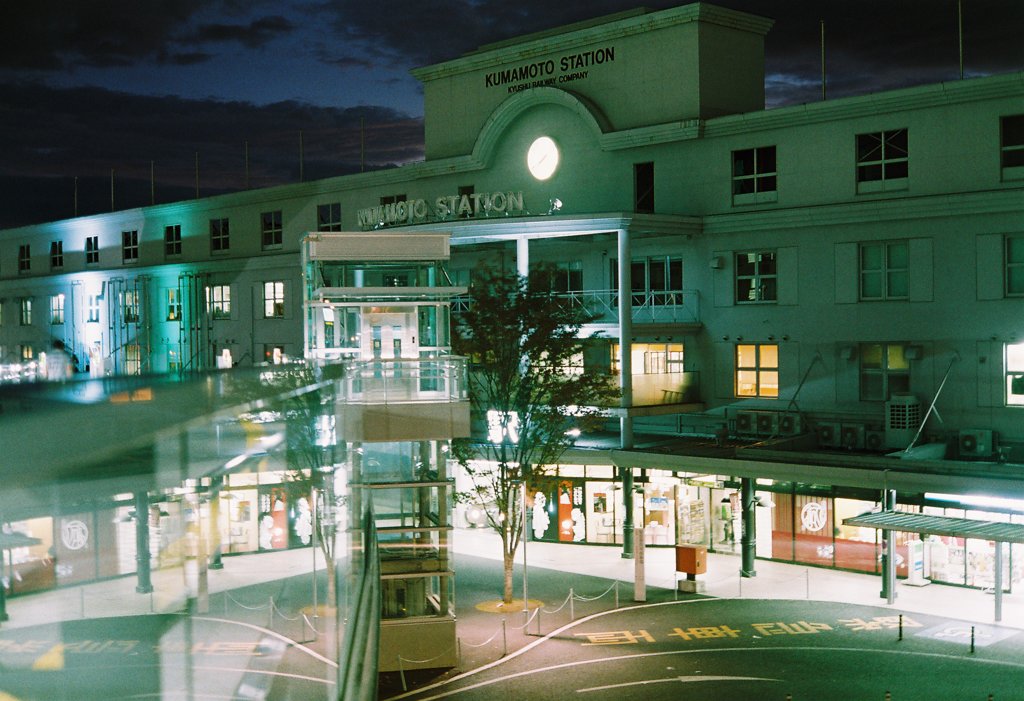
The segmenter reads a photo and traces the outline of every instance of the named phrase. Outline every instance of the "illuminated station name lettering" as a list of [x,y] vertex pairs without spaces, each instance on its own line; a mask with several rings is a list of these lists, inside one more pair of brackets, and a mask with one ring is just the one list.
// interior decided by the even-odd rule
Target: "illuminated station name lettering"
[[442,196],[436,197],[432,210],[425,199],[420,199],[390,203],[358,210],[358,225],[364,228],[408,224],[426,221],[431,213],[438,221],[454,217],[465,217],[488,216],[492,214],[503,215],[525,212],[524,201],[522,192],[507,192],[481,193]]
[[551,59],[525,64],[502,70],[488,73],[484,75],[485,87],[495,87],[553,76],[556,72],[556,67],[559,72],[564,73],[610,62],[615,61],[615,47],[611,46],[588,51],[563,55],[556,60]]

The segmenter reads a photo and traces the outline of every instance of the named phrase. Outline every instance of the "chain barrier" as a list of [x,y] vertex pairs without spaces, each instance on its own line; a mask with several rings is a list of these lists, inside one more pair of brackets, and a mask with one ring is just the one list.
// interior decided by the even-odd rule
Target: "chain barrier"
[[561,605],[556,608],[551,610],[544,608],[543,612],[547,614],[554,614],[560,612],[565,606],[569,604],[570,600],[574,595],[571,589],[566,598]]
[[228,591],[224,591],[225,600],[229,600],[237,606],[243,609],[253,611],[258,611],[268,606],[272,606],[273,598],[270,599],[270,603],[257,606],[246,606],[233,597]]
[[525,630],[535,617],[537,617],[540,609],[538,608],[533,609],[532,613],[526,618],[526,622],[521,626],[514,626],[514,630]]
[[601,594],[595,597],[586,597],[572,593],[570,589],[570,593],[577,601],[586,602],[590,602],[599,600],[612,591],[617,588],[617,580]]

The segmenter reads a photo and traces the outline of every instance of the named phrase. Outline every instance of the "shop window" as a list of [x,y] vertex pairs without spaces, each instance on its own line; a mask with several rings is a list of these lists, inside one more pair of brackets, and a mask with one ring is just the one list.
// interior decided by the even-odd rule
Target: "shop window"
[[50,248],[50,264],[51,270],[61,270],[64,264],[63,253],[63,241],[52,241]]
[[861,243],[859,249],[859,260],[860,300],[887,300],[908,298],[909,245],[907,241]]
[[777,201],[776,150],[775,145],[734,151],[732,155],[732,192],[734,205],[751,204]]
[[20,303],[20,325],[25,326],[30,326],[32,323],[32,298],[21,298]]
[[735,392],[737,397],[779,397],[779,361],[778,344],[738,344],[736,348],[735,371]]
[[165,256],[170,257],[179,256],[182,252],[181,225],[170,225],[165,227],[164,237],[165,249]]
[[209,219],[209,226],[211,250],[212,253],[220,253],[228,251],[230,247],[230,230],[228,218]]
[[889,399],[895,394],[907,393],[910,389],[910,365],[906,353],[907,347],[903,344],[862,344],[859,349],[860,369],[860,398],[864,401],[884,401]]
[[776,253],[772,251],[736,252],[735,261],[736,299],[737,304],[760,302],[777,302],[777,266]]
[[1013,406],[1024,406],[1024,342],[1015,344],[1007,344],[1005,349],[1006,385],[1006,404]]
[[64,324],[65,317],[64,312],[65,294],[50,295],[50,321],[51,325],[59,325]]
[[283,241],[282,209],[261,213],[260,219],[261,225],[261,238],[263,250],[272,250],[281,248]]
[[264,318],[283,318],[285,315],[285,301],[284,282],[280,281],[269,281],[264,283]]
[[1024,179],[1024,115],[1004,116],[1000,119],[1001,132],[1001,156],[1002,176],[1004,180],[1011,180]]
[[181,298],[179,292],[176,288],[170,288],[166,290],[166,317],[167,321],[180,321],[182,317],[182,309]]
[[85,246],[86,264],[95,264],[99,262],[99,254],[98,235],[90,236],[85,238]]
[[139,257],[139,239],[137,230],[131,230],[129,231],[122,231],[122,259],[123,263],[129,263],[137,261]]
[[856,172],[857,192],[862,193],[906,189],[908,181],[908,129],[898,129],[857,135],[856,140],[857,159]]
[[[662,256],[632,259],[630,271],[633,307],[670,306],[682,304],[683,270],[683,263],[681,258]],[[613,290],[612,305],[617,305],[618,297],[616,293],[619,285],[617,259],[610,259],[611,286]]]
[[341,205],[339,201],[334,203],[318,204],[317,209],[317,231],[327,231],[338,232],[342,231],[341,216]]
[[634,211],[638,213],[655,213],[655,193],[654,188],[655,184],[654,163],[650,162],[634,164]]
[[1005,291],[1007,296],[1024,296],[1024,236],[1008,236],[1005,240]]
[[208,314],[214,319],[229,319],[231,315],[231,290],[230,285],[215,285],[206,287],[205,291],[206,295],[206,302]]
[[31,252],[29,244],[19,245],[18,260],[18,272],[29,272],[31,268]]

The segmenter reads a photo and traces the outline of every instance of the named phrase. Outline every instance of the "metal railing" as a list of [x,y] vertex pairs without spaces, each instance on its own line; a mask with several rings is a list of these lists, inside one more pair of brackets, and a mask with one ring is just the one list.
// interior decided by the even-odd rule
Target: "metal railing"
[[[636,291],[631,294],[632,312],[632,322],[637,323],[700,323],[700,297],[697,290],[664,290],[642,292]],[[583,290],[553,293],[555,297],[562,300],[570,307],[586,309],[593,317],[593,321],[599,323],[615,323],[618,318],[618,290]],[[452,313],[458,314],[469,309],[472,302],[470,294],[452,298]]]
[[467,399],[466,364],[464,357],[446,356],[434,359],[355,360],[346,362],[344,376],[340,383],[340,396],[349,403],[383,403],[444,402],[462,401]]

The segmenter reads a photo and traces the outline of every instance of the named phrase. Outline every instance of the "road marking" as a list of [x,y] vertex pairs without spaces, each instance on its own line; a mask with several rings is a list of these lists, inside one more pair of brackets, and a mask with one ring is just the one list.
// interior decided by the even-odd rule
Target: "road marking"
[[647,680],[600,686],[581,689],[576,689],[577,693],[584,693],[594,691],[602,691],[633,686],[639,686],[658,683],[670,683],[674,682],[683,683],[689,683],[715,681],[759,681],[780,682],[784,680],[777,679],[754,677],[728,676],[680,676],[672,678]]

